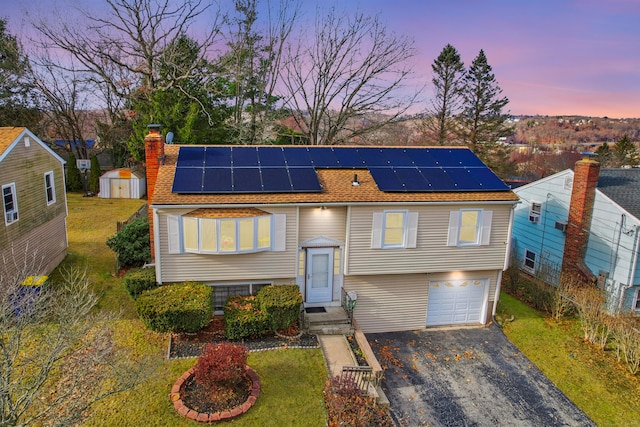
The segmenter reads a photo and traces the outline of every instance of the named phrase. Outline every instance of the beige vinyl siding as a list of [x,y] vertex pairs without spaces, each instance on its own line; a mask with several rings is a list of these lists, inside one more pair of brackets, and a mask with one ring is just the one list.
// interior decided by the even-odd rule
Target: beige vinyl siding
[[381,275],[371,276],[344,276],[344,290],[357,292],[357,304],[354,312],[354,316],[360,328],[366,333],[412,330],[422,329],[426,327],[426,321],[428,302],[428,282],[434,280],[459,279],[489,279],[488,303],[487,312],[489,317],[492,310],[497,280],[499,271],[487,271],[447,272],[428,274]]
[[159,263],[161,271],[161,278],[163,283],[184,281],[189,280],[207,282],[240,282],[249,280],[254,281],[274,281],[291,283],[295,282],[297,261],[297,222],[296,207],[286,208],[262,209],[273,214],[286,214],[286,250],[282,252],[269,251],[243,254],[197,254],[191,253],[169,254],[167,232],[167,215],[180,215],[190,212],[184,209],[162,209],[158,211],[158,230],[160,237],[160,244]]
[[[458,205],[416,206],[406,205],[402,206],[368,207],[351,207],[348,252],[346,256],[346,274],[353,275],[419,273],[425,273],[439,271],[465,271],[502,269],[505,257],[511,205],[492,205],[482,206],[466,204]],[[418,214],[417,241],[416,248],[372,249],[371,244],[373,213],[402,208]],[[469,246],[465,247],[447,246],[450,211],[478,207],[492,211],[493,215],[491,227],[490,244],[485,246]]]
[[299,242],[303,242],[321,236],[327,237],[344,243],[346,234],[346,225],[347,207],[335,207],[331,206],[323,210],[318,207],[313,207],[309,208],[301,207],[299,211],[300,219]]
[[349,276],[344,277],[344,290],[357,292],[357,304],[354,310],[354,317],[362,331],[366,333],[412,330],[424,328],[426,324],[426,317],[428,286],[427,277],[423,274],[407,274],[403,275]]
[[[0,269],[11,274],[15,273],[14,265],[24,265],[25,257],[28,264],[36,260],[34,267],[38,270],[31,272],[23,272],[30,275],[48,274],[65,258],[67,246],[66,221],[65,216],[59,216],[40,226],[33,229],[28,233],[13,241],[7,246],[0,248]],[[2,263],[4,258],[7,263]]]
[[[23,248],[28,244],[28,252],[37,253],[39,258],[44,257],[43,262],[48,273],[63,258],[67,248],[66,227],[66,198],[62,163],[32,138],[28,147],[25,147],[23,137],[6,155],[0,164],[0,186],[15,182],[19,220],[7,226],[4,220],[4,209],[0,207],[2,218],[0,222],[0,253],[10,253],[11,246]],[[47,205],[44,173],[53,171],[55,195],[55,203]]]

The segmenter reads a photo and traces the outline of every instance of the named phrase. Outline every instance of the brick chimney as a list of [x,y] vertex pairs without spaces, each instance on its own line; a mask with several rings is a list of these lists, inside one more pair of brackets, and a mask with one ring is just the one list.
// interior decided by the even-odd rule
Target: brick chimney
[[145,161],[148,211],[151,253],[151,262],[155,263],[154,229],[153,218],[153,214],[150,208],[153,200],[153,196],[159,167],[164,161],[164,139],[160,132],[160,125],[154,124],[148,125],[149,132],[145,137]]
[[593,275],[584,264],[584,257],[587,245],[593,210],[595,191],[599,175],[600,163],[588,157],[584,157],[575,164],[572,191],[571,195],[562,266],[562,275],[570,277],[581,276],[589,280]]

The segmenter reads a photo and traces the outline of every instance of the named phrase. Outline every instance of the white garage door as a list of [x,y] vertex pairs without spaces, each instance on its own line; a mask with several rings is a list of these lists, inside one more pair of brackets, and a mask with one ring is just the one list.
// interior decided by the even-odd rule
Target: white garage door
[[453,280],[431,281],[429,287],[427,317],[427,326],[478,323],[483,323],[484,312],[487,289],[487,279],[481,279],[479,280]]

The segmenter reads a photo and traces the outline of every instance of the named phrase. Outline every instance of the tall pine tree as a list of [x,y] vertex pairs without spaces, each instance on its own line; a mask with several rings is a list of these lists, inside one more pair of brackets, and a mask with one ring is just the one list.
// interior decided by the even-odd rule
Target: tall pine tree
[[451,44],[447,44],[432,65],[433,75],[432,82],[434,86],[434,98],[427,110],[428,116],[424,123],[428,141],[440,145],[450,144],[456,129],[455,117],[460,111],[464,86],[463,80],[465,72],[464,65],[457,50]]
[[509,160],[510,153],[507,147],[501,143],[500,138],[510,135],[512,131],[507,124],[507,119],[502,110],[509,102],[508,98],[502,96],[502,91],[497,82],[483,50],[480,50],[479,54],[473,61],[464,78],[464,91],[463,95],[464,103],[463,111],[460,117],[462,126],[460,136],[463,142],[470,148],[490,167],[501,177],[507,177],[511,172],[512,166]]
[[616,142],[613,148],[613,152],[617,166],[632,166],[640,164],[640,154],[635,144],[629,139],[628,135],[625,134],[621,139]]

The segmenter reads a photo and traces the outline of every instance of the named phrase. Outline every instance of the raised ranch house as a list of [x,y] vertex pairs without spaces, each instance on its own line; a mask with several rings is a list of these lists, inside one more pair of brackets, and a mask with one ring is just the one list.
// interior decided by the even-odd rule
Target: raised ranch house
[[357,293],[354,317],[364,332],[412,330],[434,325],[465,324],[485,324],[490,318],[498,298],[502,272],[506,264],[513,208],[518,197],[467,148],[308,147],[302,146],[186,146],[165,144],[158,128],[152,128],[145,140],[152,250],[158,282],[201,281],[215,287],[215,309],[221,309],[228,295],[254,293],[262,285],[298,283],[306,306],[340,306],[343,292]]
[[0,274],[13,274],[17,268],[34,256],[41,269],[32,274],[49,274],[65,256],[68,245],[67,240],[66,221],[67,211],[64,176],[64,161],[28,129],[21,127],[0,127],[0,185],[2,193],[3,217],[0,227]]
[[531,274],[543,274],[551,284],[557,285],[560,280],[560,271],[580,275],[594,281],[608,293],[608,311],[615,312],[632,310],[640,314],[640,169],[600,169],[600,163],[586,157],[576,163],[574,171],[566,170],[513,190],[522,200],[515,210],[514,229],[514,253],[522,269]]

